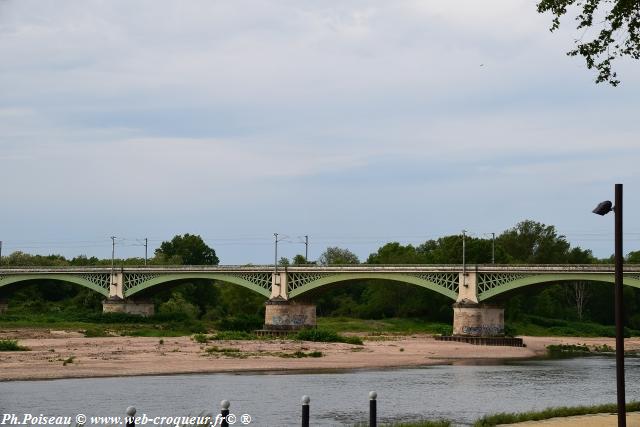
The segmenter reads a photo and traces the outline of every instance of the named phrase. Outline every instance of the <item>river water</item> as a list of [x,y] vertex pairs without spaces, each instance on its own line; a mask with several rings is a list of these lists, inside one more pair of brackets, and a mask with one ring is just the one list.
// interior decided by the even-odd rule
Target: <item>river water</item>
[[[0,383],[0,413],[59,415],[122,416],[126,407],[132,405],[138,409],[138,415],[159,416],[178,416],[197,415],[204,411],[216,411],[222,398],[231,400],[231,414],[249,414],[252,418],[251,426],[300,426],[300,399],[303,394],[311,397],[311,426],[342,426],[368,420],[368,391],[377,390],[379,419],[384,422],[444,418],[452,420],[458,425],[468,425],[483,415],[498,412],[517,412],[564,405],[586,405],[615,402],[615,361],[613,357],[588,357],[556,360],[535,360],[496,364],[435,366],[415,368],[323,373],[267,374],[210,374],[4,382]],[[626,379],[627,401],[640,399],[640,359],[630,357],[626,362]]]

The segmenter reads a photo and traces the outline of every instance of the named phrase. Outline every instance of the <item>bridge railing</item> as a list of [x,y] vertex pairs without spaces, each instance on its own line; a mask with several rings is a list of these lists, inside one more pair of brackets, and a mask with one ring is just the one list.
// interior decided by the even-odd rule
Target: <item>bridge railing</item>
[[[214,272],[271,272],[276,271],[274,265],[156,265],[140,266],[118,265],[113,268],[109,266],[0,266],[0,274],[39,273],[108,273],[112,271],[128,273],[162,273],[199,272],[203,273]],[[350,264],[348,265],[308,265],[278,266],[278,272],[321,272],[330,273],[349,272],[353,273],[362,272],[409,272],[463,272],[463,266],[459,264]],[[465,266],[467,273],[507,273],[511,272],[530,273],[570,273],[574,272],[613,273],[615,269],[613,265],[604,264],[469,264]],[[636,273],[640,272],[640,264],[625,264],[623,272]]]

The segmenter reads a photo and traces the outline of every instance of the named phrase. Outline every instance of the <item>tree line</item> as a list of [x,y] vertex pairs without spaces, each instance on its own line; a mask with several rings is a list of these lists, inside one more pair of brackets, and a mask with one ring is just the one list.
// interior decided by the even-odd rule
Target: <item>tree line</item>
[[[347,316],[374,319],[396,317],[422,318],[426,320],[448,322],[452,317],[451,301],[444,296],[415,286],[380,280],[362,280],[346,284],[340,283],[315,290],[299,298],[313,300],[320,316]],[[526,219],[491,239],[466,236],[466,262],[470,264],[490,264],[494,258],[497,264],[579,264],[612,263],[612,258],[598,259],[587,249],[571,246],[566,237],[558,233],[555,227]],[[497,297],[496,302],[505,305],[507,318],[520,319],[530,316],[561,319],[590,321],[606,324],[613,324],[613,288],[605,283],[575,282],[523,288]],[[265,298],[239,286],[220,283],[213,287],[210,280],[190,280],[148,290],[140,296],[154,301],[160,313],[175,314],[209,320],[262,322]],[[388,242],[363,261],[368,264],[458,264],[462,262],[462,235],[448,235],[416,245]],[[0,289],[0,297],[11,300],[26,310],[41,311],[56,304],[90,310],[99,310],[102,296],[72,284],[49,286],[45,283]],[[220,261],[214,249],[208,246],[199,235],[184,234],[162,243],[149,261],[149,265],[217,265]],[[111,260],[82,256],[67,259],[59,255],[41,256],[15,252],[2,259],[3,266],[103,266],[111,264]],[[280,258],[280,264],[299,265],[313,263],[328,265],[361,263],[357,255],[345,248],[329,247],[314,261],[309,261],[301,254],[290,259]],[[628,324],[635,329],[640,329],[640,292],[625,286],[626,315]],[[117,259],[117,265],[140,265],[143,260],[139,258]],[[640,250],[628,254],[626,262],[640,264]]]

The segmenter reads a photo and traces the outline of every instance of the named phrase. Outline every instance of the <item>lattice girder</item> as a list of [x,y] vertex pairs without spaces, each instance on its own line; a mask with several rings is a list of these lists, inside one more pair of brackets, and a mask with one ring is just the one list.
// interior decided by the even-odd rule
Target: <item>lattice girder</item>
[[153,273],[125,273],[124,278],[123,284],[123,288],[124,292],[137,286],[153,279],[159,277],[159,274]]
[[456,272],[415,273],[393,272],[329,272],[325,273],[313,272],[290,272],[288,279],[288,295],[290,299],[298,296],[313,289],[340,282],[348,281],[373,279],[386,280],[411,284],[427,288],[442,294],[454,300],[457,298],[457,292],[459,276]]
[[[271,273],[265,272],[248,272],[244,273],[222,272],[173,272],[165,274],[157,274],[149,273],[148,276],[142,277],[143,273],[138,277],[133,278],[128,287],[126,285],[123,294],[125,298],[129,297],[143,290],[165,283],[176,281],[204,279],[232,283],[245,287],[264,296],[269,297],[271,293],[271,283],[272,277]],[[127,280],[125,276],[125,285]]]
[[[496,272],[498,273],[478,273],[478,301],[483,301],[503,293],[522,287],[531,285],[556,282],[561,283],[566,283],[580,281],[584,281],[614,283],[614,274],[610,273],[516,273],[513,272],[506,273]],[[640,288],[640,275],[636,273],[623,274],[623,284],[629,286]]]
[[58,273],[54,274],[42,273],[21,273],[17,274],[5,274],[0,277],[0,287],[15,283],[38,280],[43,281],[58,281],[70,283],[74,283],[93,290],[105,296],[109,296],[110,278],[110,273]]

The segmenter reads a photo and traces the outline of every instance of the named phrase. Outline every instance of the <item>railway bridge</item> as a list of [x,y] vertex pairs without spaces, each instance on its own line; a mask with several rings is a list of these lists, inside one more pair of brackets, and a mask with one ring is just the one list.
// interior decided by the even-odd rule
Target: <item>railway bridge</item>
[[[242,286],[266,297],[265,329],[292,329],[315,326],[315,305],[301,296],[312,290],[330,285],[347,286],[349,282],[374,279],[399,282],[422,287],[441,294],[452,300],[454,313],[454,334],[479,336],[500,335],[504,330],[504,309],[490,301],[499,295],[526,286],[584,281],[614,283],[614,267],[610,265],[373,265],[359,264],[344,266],[321,266],[313,265],[278,267],[272,265],[262,266],[160,266],[138,267],[74,267],[44,268],[28,267],[0,269],[0,291],[5,286],[36,281],[58,281],[79,284],[105,296],[103,306],[104,312],[123,312],[150,316],[154,311],[154,305],[139,298],[142,291],[174,282],[202,279],[231,283]],[[640,265],[626,265],[623,276],[625,285],[640,288]],[[0,302],[0,312],[7,310],[7,302]]]

